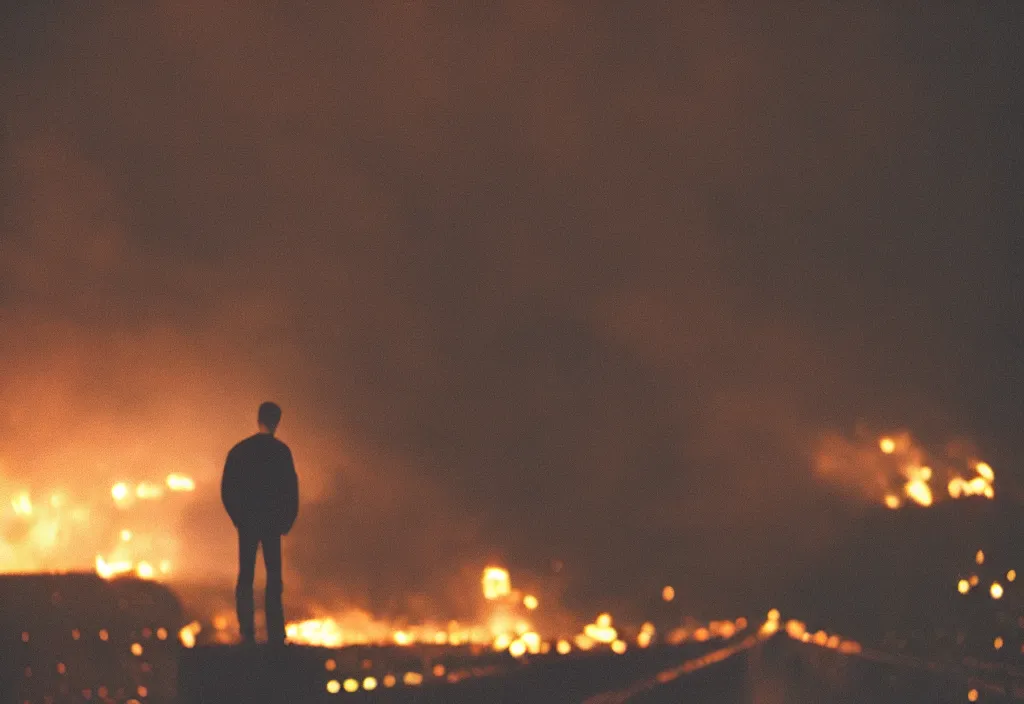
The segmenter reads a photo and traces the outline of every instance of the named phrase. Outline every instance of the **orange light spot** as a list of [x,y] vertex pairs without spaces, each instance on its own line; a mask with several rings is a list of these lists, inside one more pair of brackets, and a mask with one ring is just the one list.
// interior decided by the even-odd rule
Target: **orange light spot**
[[662,599],[666,602],[670,602],[674,600],[675,596],[675,592],[674,588],[670,585],[666,585],[662,591]]
[[511,590],[509,571],[501,567],[489,566],[484,569],[481,581],[484,597],[489,600],[495,600],[508,595]]
[[340,692],[341,688],[341,683],[335,679],[331,679],[326,684],[326,691],[332,694],[336,694]]

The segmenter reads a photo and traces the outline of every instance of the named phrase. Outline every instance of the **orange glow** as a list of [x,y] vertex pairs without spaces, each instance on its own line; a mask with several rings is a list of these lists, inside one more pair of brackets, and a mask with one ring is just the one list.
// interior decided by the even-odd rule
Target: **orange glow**
[[662,593],[662,599],[666,602],[670,602],[674,600],[675,596],[675,591],[673,587],[668,585],[663,588]]
[[337,667],[337,662],[333,659],[329,659],[325,661],[325,670],[331,672],[335,671]]
[[534,610],[538,608],[539,604],[537,597],[527,594],[523,599],[523,605],[529,610]]
[[881,451],[885,454],[891,454],[895,451],[896,447],[896,443],[894,439],[886,436],[887,437],[882,437],[879,441],[879,447]]
[[508,595],[511,591],[510,577],[507,569],[491,566],[484,569],[482,580],[482,586],[484,597],[489,600],[495,600]]
[[1002,637],[997,636],[993,642],[993,646],[995,650],[1001,650],[1004,644],[1004,641]]
[[391,688],[395,686],[397,682],[395,675],[388,673],[390,674],[385,675],[382,681],[384,686],[387,688]]
[[[921,476],[909,480],[904,488],[906,496],[917,503],[922,506],[931,506],[933,502],[933,495],[931,489],[927,483],[927,479],[923,477],[923,472]],[[928,470],[928,476],[930,479],[930,468],[923,468]]]
[[[612,618],[610,614],[606,613],[602,613],[597,616],[594,623],[585,625],[583,631],[583,635],[591,641],[599,643],[610,644],[618,638],[618,634],[616,630],[612,625]],[[585,649],[579,643],[576,644],[583,649]]]
[[121,503],[127,500],[129,496],[129,489],[126,483],[122,482],[115,483],[111,490],[111,494],[115,502]]
[[359,687],[359,682],[355,679],[349,678],[343,681],[343,687],[346,692],[351,693],[358,691]]
[[884,502],[887,508],[895,510],[899,508],[903,504],[897,495],[891,494],[887,494],[884,499]]
[[137,657],[143,655],[143,646],[139,643],[133,643],[130,649],[132,654]]
[[1003,587],[997,582],[993,582],[990,588],[990,594],[992,598],[997,600],[1002,598],[1004,591]]
[[405,685],[410,686],[417,686],[423,683],[423,675],[417,672],[409,671],[404,674],[402,680]]
[[564,639],[558,639],[556,646],[556,652],[561,655],[566,655],[570,653],[572,649],[572,645],[568,641]]
[[991,466],[984,462],[979,462],[975,465],[975,469],[982,478],[989,482],[994,481],[994,472],[991,467]]
[[971,587],[975,587],[979,584],[979,580],[980,581],[978,576],[974,574],[972,574],[969,578],[969,583]]
[[169,490],[173,492],[193,492],[196,487],[195,481],[190,477],[184,474],[172,473],[166,477],[166,485]]
[[979,699],[979,692],[975,687],[969,690],[967,697],[969,702],[977,702]]
[[983,551],[979,549],[976,554],[975,557],[976,564],[980,565],[984,564],[985,559],[985,555]]
[[331,679],[326,684],[326,689],[329,693],[334,694],[339,693],[341,689],[341,685],[339,681],[335,679]]
[[378,684],[377,679],[371,676],[365,677],[362,684],[365,691],[372,691],[376,689]]
[[613,652],[620,655],[625,653],[628,647],[625,641],[617,639],[612,642],[611,647]]
[[958,592],[961,594],[967,594],[970,590],[970,585],[967,579],[960,579],[957,586]]
[[1015,581],[1017,574],[1014,569],[1010,569],[1006,574],[1006,578],[1009,583]]
[[191,648],[195,647],[196,641],[196,637],[202,630],[201,624],[197,621],[193,621],[179,630],[179,640],[185,648]]

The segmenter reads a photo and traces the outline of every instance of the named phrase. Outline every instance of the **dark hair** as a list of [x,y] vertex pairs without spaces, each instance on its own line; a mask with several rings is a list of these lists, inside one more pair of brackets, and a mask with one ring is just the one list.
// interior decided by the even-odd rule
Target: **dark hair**
[[275,431],[280,421],[282,413],[281,408],[275,403],[267,401],[261,404],[258,413],[258,422],[266,426],[271,432]]

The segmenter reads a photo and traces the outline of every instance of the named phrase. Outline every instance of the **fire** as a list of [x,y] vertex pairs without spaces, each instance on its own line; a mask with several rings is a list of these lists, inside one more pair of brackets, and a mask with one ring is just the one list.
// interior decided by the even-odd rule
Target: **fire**
[[482,578],[482,585],[484,597],[489,600],[496,600],[508,595],[511,590],[509,571],[503,568],[494,566],[485,568]]
[[201,624],[197,621],[193,621],[182,628],[179,632],[179,639],[182,645],[187,648],[191,648],[195,647],[196,641],[196,637],[202,630]]
[[190,477],[184,474],[172,473],[167,476],[166,481],[166,485],[171,492],[191,492],[195,491],[196,485],[195,481]]
[[[954,499],[976,496],[992,499],[995,495],[994,486],[995,472],[989,463],[972,458],[957,446],[952,445],[941,455],[929,452],[915,441],[908,431],[881,436],[870,440],[862,435],[859,441],[852,442],[836,434],[829,434],[822,439],[816,457],[816,469],[822,476],[848,485],[879,499],[889,509],[899,509],[908,501],[924,507],[933,505],[943,493]],[[946,491],[942,493],[935,484],[939,481],[944,482]]]

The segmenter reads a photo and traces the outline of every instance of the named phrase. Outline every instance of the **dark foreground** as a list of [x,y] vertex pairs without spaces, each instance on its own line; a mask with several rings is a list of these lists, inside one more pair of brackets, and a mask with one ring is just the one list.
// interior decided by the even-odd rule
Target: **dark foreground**
[[1016,671],[978,666],[940,664],[870,652],[846,654],[791,640],[783,635],[762,639],[752,635],[732,641],[632,650],[619,656],[609,652],[535,656],[528,661],[514,661],[506,655],[482,654],[445,655],[432,660],[403,662],[377,650],[376,661],[367,652],[342,654],[311,648],[290,648],[282,653],[232,648],[204,648],[184,653],[181,669],[181,701],[215,704],[262,702],[512,703],[581,702],[588,704],[653,704],[686,702],[771,704],[872,703],[913,704],[980,701],[985,702],[1024,701],[1024,682],[1015,690]]

